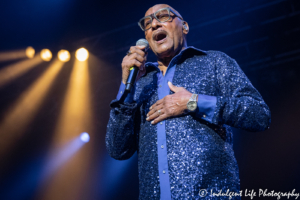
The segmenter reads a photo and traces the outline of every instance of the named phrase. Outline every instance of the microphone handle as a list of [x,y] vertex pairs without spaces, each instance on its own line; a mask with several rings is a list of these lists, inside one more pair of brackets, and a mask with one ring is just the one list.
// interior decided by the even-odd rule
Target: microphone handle
[[138,73],[139,69],[138,67],[134,66],[130,68],[130,73],[127,80],[126,85],[126,86],[125,90],[130,91],[134,83]]

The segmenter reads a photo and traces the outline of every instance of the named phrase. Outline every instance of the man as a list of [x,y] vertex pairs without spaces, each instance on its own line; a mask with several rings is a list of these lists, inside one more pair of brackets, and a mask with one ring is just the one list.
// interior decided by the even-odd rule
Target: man
[[[230,126],[251,131],[261,131],[267,129],[270,123],[270,113],[269,109],[258,92],[253,86],[234,60],[222,52],[214,51],[203,51],[192,47],[188,47],[186,37],[189,31],[189,27],[178,12],[168,5],[160,4],[150,8],[139,22],[151,49],[157,57],[157,63],[145,63],[147,54],[143,51],[144,47],[136,46],[131,47],[128,53],[124,58],[122,64],[122,82],[117,98],[111,102],[110,118],[107,127],[106,144],[109,154],[114,158],[119,160],[128,159],[137,151],[138,159],[140,199],[228,199],[228,196],[213,196],[221,191],[222,193],[231,192],[233,199],[240,199],[240,187],[238,166],[234,155],[233,148],[232,132]],[[140,69],[137,80],[132,91],[127,95],[124,90],[130,67],[135,65]]]

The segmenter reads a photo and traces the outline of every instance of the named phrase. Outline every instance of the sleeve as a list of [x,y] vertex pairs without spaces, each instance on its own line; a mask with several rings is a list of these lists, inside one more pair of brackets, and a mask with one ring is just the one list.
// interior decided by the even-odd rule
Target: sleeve
[[122,83],[118,92],[117,99],[113,100],[110,104],[111,109],[110,113],[110,117],[107,126],[106,136],[105,140],[107,149],[110,156],[118,160],[123,160],[128,159],[134,154],[137,149],[137,131],[135,128],[135,122],[139,120],[135,120],[138,106],[136,102],[133,99],[133,95],[135,91],[135,85],[131,92],[127,94],[125,91],[125,85]]
[[[216,58],[216,73],[218,84],[219,96],[215,96],[216,103],[214,109],[212,105],[207,107],[215,110],[213,116],[209,115],[208,120],[211,116],[211,123],[218,125],[225,124],[237,128],[250,131],[262,131],[269,128],[271,121],[271,114],[268,106],[267,106],[259,92],[255,89],[247,77],[238,65],[236,61],[225,54],[220,52],[221,55]],[[214,99],[214,98],[208,95],[209,99]]]
[[197,106],[196,113],[195,112],[196,117],[200,118],[211,123],[212,121],[213,115],[214,117],[214,113],[216,106],[217,98],[214,96],[204,95],[202,94],[198,94]]
[[[130,93],[126,93],[125,90],[125,85],[122,81],[121,84],[119,88],[118,95],[117,93],[117,97],[116,99],[120,101],[122,97],[123,100],[124,98],[124,102],[128,102],[129,103],[133,102],[133,96],[135,91],[135,87],[133,87],[131,92]],[[125,96],[127,97],[124,97]]]

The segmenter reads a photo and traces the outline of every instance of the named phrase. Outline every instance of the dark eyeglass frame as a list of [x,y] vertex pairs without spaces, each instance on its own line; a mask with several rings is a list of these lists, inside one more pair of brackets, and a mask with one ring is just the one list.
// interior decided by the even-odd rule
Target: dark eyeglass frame
[[[167,21],[171,18],[170,11],[177,17],[184,21],[183,18],[176,14],[171,8],[167,7],[165,8],[159,9],[159,10],[155,12],[150,15],[146,16],[139,20],[138,24],[143,31],[145,31],[151,28],[152,28],[152,23],[154,17],[158,22],[162,23]],[[168,12],[169,17],[168,19],[164,21],[160,21],[156,16],[157,13],[162,11],[163,10],[167,10]],[[145,29],[143,29],[143,27],[141,23],[144,19],[149,18],[150,16],[151,22],[151,26],[149,28]]]

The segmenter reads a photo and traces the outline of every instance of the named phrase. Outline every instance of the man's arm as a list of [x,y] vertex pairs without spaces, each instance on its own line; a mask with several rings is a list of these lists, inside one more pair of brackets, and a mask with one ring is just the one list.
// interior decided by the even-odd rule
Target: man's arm
[[235,60],[223,53],[220,53],[220,57],[218,57],[216,63],[216,67],[219,72],[217,76],[218,81],[221,94],[216,97],[216,106],[213,117],[211,121],[214,124],[226,124],[238,128],[250,131],[261,131],[266,130],[270,126],[271,120],[271,114],[268,106],[267,106],[259,92],[255,89],[247,77],[238,65]]
[[118,160],[122,160],[130,158],[134,154],[137,149],[137,133],[135,129],[135,116],[137,109],[137,103],[133,101],[133,96],[135,88],[134,86],[129,94],[125,92],[125,84],[121,83],[121,85],[116,99],[111,102],[110,105],[111,108],[109,121],[107,126],[106,139],[106,147],[108,151],[110,156]]
[[125,92],[125,84],[130,72],[130,67],[135,66],[139,68],[139,72],[136,81],[137,81],[141,74],[145,73],[145,65],[147,54],[143,50],[146,46],[133,46],[129,49],[131,53],[126,55],[123,59],[121,66],[122,66],[122,80],[120,88],[116,99],[111,102],[110,105],[111,108],[109,121],[107,126],[106,139],[106,147],[111,157],[116,159],[121,160],[127,159],[131,157],[137,149],[138,144],[138,133],[137,126],[139,122],[139,114],[137,104],[134,100],[134,96],[136,84],[135,83],[130,92],[131,93]]

